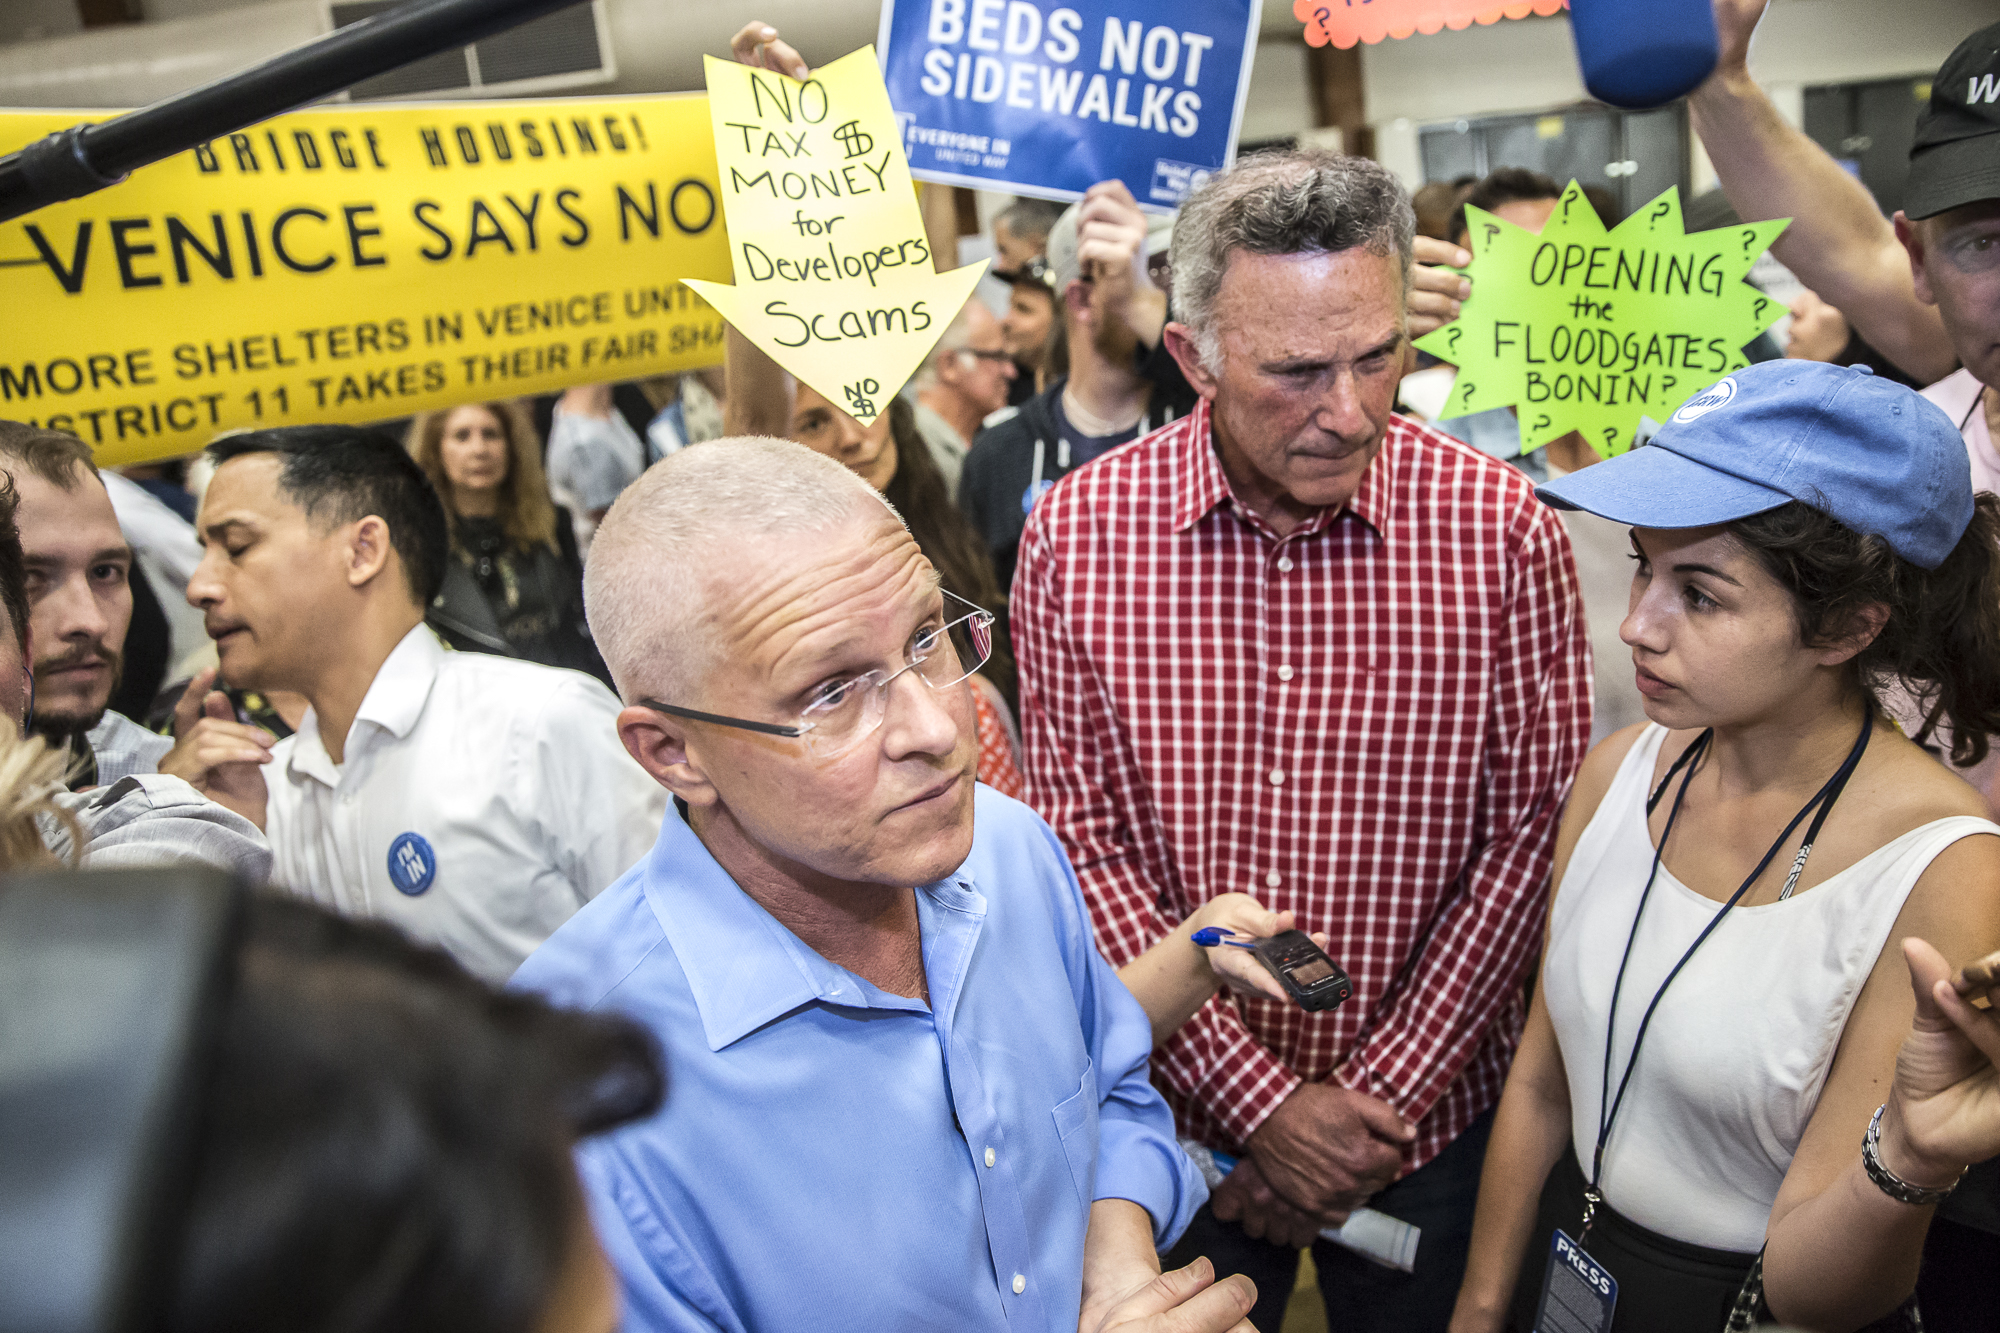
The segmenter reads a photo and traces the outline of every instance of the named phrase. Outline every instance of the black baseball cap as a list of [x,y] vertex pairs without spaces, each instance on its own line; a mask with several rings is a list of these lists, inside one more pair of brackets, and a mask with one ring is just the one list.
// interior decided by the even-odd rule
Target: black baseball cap
[[1911,168],[1905,193],[1904,214],[1912,220],[1926,218],[1975,201],[2000,198],[2000,23],[1971,34],[1944,62],[1933,81],[1930,102],[1918,121],[1911,153]]

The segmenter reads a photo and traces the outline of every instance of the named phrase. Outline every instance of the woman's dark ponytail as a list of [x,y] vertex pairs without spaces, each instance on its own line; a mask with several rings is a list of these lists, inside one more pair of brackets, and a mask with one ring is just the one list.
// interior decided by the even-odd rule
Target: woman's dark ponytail
[[1899,680],[1916,703],[1922,724],[1912,739],[1919,743],[1948,734],[1952,763],[1968,768],[1987,757],[1990,735],[2000,734],[2000,497],[1980,492],[1969,526],[1937,570],[1925,570],[1897,556],[1881,538],[1860,536],[1821,511],[1797,501],[1728,526],[1792,595],[1803,643],[1825,647],[1850,634],[1857,614],[1871,604],[1887,605],[1891,614],[1880,633],[1850,664],[1859,685],[1878,695]]

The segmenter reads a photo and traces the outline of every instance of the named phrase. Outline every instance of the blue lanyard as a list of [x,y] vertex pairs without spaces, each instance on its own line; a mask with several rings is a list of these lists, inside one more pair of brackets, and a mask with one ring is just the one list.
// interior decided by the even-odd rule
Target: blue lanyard
[[1713,728],[1704,731],[1671,766],[1646,804],[1648,817],[1653,813],[1677,772],[1684,774],[1660,838],[1625,947],[1609,1007],[1600,1091],[1599,1126],[1578,1242],[1582,1246],[1603,1198],[1599,1185],[1607,1140],[1630,1083],[1645,1034],[1664,994],[1696,952],[1759,879],[1802,821],[1814,815],[1780,900],[1792,891],[1827,817],[1863,757],[1872,731],[1873,707],[1866,709],[1858,737],[1842,765],[1820,790],[1802,806],[1733,895],[1718,910],[1660,984],[1641,1019],[1615,1098],[1610,1096],[1610,1076],[1618,1000],[1645,907],[1696,767],[1713,739]]

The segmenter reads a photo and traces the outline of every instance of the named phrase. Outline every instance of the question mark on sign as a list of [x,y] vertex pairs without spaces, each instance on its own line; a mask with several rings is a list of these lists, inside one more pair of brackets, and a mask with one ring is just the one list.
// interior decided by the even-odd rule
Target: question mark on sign
[[1755,303],[1755,311],[1753,315],[1753,321],[1760,321],[1764,311],[1771,303],[1767,298],[1759,297]]
[[1531,429],[1531,433],[1538,433],[1548,427],[1551,423],[1551,417],[1545,413],[1538,415]]
[[1754,228],[1745,228],[1741,234],[1743,253],[1747,258],[1751,245],[1756,241],[1756,232]]
[[1677,377],[1669,374],[1663,377],[1663,392],[1671,391],[1677,382]]
[[1463,332],[1461,327],[1454,325],[1447,329],[1448,354],[1456,356],[1456,345]]
[[1574,194],[1566,193],[1562,198],[1562,206],[1563,220],[1567,222],[1572,204],[1574,203],[1575,198]]
[[1464,383],[1461,400],[1462,405],[1468,409],[1471,405],[1471,400],[1476,390],[1476,385],[1469,380]]
[[1483,225],[1486,235],[1486,244],[1490,245],[1495,238],[1500,234],[1501,228],[1496,224],[1488,223]]
[[1613,450],[1618,432],[1616,427],[1604,427],[1603,432],[1605,441],[1604,454],[1608,457]]
[[1317,8],[1313,11],[1315,19],[1324,30],[1327,27],[1330,16],[1330,11],[1325,5]]
[[1668,214],[1671,210],[1671,205],[1668,200],[1662,199],[1649,215],[1649,230],[1653,229],[1659,220]]

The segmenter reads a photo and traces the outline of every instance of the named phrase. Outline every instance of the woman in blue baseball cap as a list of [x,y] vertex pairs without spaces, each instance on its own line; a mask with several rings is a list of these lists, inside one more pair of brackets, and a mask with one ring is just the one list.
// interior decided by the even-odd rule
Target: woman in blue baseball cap
[[1691,1333],[1775,1319],[1820,1331],[1906,1327],[1930,1215],[1968,1164],[2000,1153],[2000,1095],[1990,1063],[1963,1031],[1992,1023],[1943,984],[1951,967],[2000,947],[2000,835],[1981,798],[1887,721],[1876,691],[1906,687],[1959,762],[1978,759],[2000,725],[2000,499],[1975,494],[1955,424],[1914,392],[1856,369],[1785,360],[1749,367],[1689,400],[1647,446],[1538,488],[1543,501],[1631,524],[1636,566],[1623,629],[1650,722],[1612,735],[1585,760],[1561,828],[1542,977],[1493,1128],[1454,1331],[1578,1328]]

